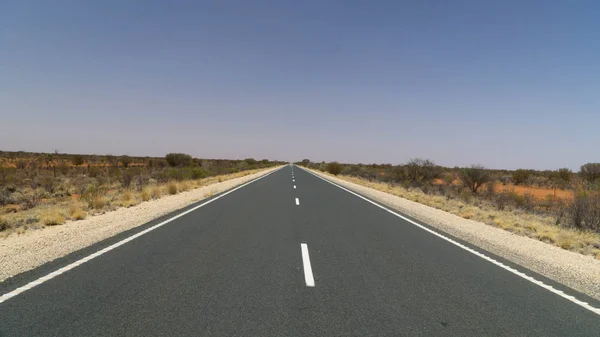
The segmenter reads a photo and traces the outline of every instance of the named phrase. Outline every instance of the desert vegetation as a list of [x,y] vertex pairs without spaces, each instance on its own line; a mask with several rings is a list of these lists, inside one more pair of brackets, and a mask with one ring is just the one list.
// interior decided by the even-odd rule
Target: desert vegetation
[[349,181],[373,188],[440,209],[466,218],[475,220],[510,231],[516,234],[527,236],[570,250],[593,256],[600,259],[600,163],[589,163],[582,165],[578,173],[565,168],[552,171],[539,171],[527,169],[509,170],[496,170],[477,165],[466,167],[442,167],[427,159],[413,159],[402,165],[380,164],[366,164],[315,163],[307,159],[295,164],[329,173]]
[[180,153],[171,153],[162,158],[103,155],[64,154],[56,151],[51,153],[0,152],[0,233],[7,235],[14,233],[21,233],[25,230],[60,225],[69,220],[80,220],[92,215],[109,211],[121,207],[128,207],[167,195],[172,195],[198,187],[252,173],[258,170],[282,164],[274,161],[249,159],[241,160],[211,159],[201,159]]

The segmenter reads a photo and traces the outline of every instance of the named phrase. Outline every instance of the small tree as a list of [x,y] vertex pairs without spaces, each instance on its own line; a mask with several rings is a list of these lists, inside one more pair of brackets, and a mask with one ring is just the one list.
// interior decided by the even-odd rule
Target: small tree
[[468,188],[471,192],[476,193],[481,186],[492,179],[488,171],[481,165],[473,165],[470,167],[461,169],[461,180],[464,186]]
[[561,168],[554,172],[553,171],[552,179],[558,187],[563,188],[563,189],[567,187],[572,178],[572,174],[573,174],[571,170],[567,168]]
[[337,162],[332,162],[327,164],[326,169],[330,174],[336,175],[336,176],[340,174],[343,168],[342,165]]
[[582,178],[592,184],[597,180],[600,179],[600,163],[588,163],[581,166],[579,174]]
[[192,157],[189,155],[182,153],[170,153],[165,156],[166,162],[167,160],[168,165],[173,167],[182,166],[189,166],[192,161]]

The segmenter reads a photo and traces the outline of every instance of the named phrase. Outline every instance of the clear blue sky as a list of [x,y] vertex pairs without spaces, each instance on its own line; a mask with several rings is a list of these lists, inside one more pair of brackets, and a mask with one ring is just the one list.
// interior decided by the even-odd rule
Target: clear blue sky
[[50,1],[0,0],[0,149],[104,154],[157,155],[179,150],[200,157],[241,158],[249,157],[294,160],[401,163],[413,157],[429,158],[444,166],[480,164],[495,168],[577,168],[583,163],[600,160],[600,1],[443,1],[226,1]]

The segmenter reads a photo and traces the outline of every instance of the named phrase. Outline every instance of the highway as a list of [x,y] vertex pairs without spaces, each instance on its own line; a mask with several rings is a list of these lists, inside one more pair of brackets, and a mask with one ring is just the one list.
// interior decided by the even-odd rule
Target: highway
[[[217,195],[213,201],[169,221],[175,213],[16,278],[0,290],[0,294],[13,292],[0,303],[0,336],[600,336],[600,315],[510,272],[297,167],[286,166],[225,195]],[[89,255],[137,234],[138,236],[83,261]],[[59,273],[43,277],[69,265]]]

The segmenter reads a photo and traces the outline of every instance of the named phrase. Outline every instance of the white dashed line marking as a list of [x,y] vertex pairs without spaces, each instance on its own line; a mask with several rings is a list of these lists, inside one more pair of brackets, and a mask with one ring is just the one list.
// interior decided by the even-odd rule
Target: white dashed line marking
[[296,205],[299,205],[299,198],[295,198],[295,201]]
[[293,185],[293,188],[296,189],[296,185]]
[[311,266],[308,249],[306,244],[302,242],[301,247],[303,264],[305,277],[305,282],[307,287],[314,287],[315,285],[314,279]]

